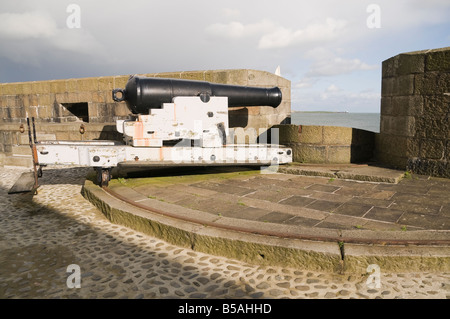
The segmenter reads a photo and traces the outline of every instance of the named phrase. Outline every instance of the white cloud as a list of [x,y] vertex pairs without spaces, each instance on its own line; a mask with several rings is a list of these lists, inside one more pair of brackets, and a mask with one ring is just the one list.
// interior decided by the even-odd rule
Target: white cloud
[[344,20],[339,20],[331,18],[327,18],[325,23],[317,23],[311,24],[302,29],[294,30],[280,26],[274,30],[262,36],[259,42],[258,47],[262,49],[283,48],[299,44],[318,43],[330,40],[338,36],[348,23]]
[[331,76],[352,73],[350,72],[361,70],[371,70],[375,69],[379,67],[378,65],[370,65],[361,61],[360,59],[346,59],[339,57],[335,57],[332,59],[328,59],[317,61],[313,64],[310,70],[306,75],[309,77],[327,76]]
[[304,77],[293,85],[294,88],[300,89],[309,88],[313,86],[317,81],[318,80],[310,77]]
[[205,32],[210,35],[217,37],[236,39],[250,37],[259,37],[258,48],[261,49],[284,48],[299,44],[319,43],[330,40],[338,36],[348,23],[344,20],[339,20],[331,18],[327,18],[324,23],[313,23],[302,29],[295,30],[276,24],[270,20],[265,19],[255,23],[245,24],[237,21],[233,21],[228,23],[216,23],[206,27]]
[[222,10],[224,16],[228,18],[236,18],[240,16],[241,14],[242,13],[238,10],[236,9],[226,8]]
[[335,84],[331,84],[326,90],[326,92],[338,92],[340,90]]
[[49,13],[40,11],[31,11],[20,13],[0,13],[0,38],[9,45],[0,47],[0,56],[3,56],[17,63],[21,63],[36,66],[40,64],[39,61],[60,51],[79,53],[90,55],[104,55],[105,51],[103,47],[89,31],[83,28],[77,28],[71,29],[67,27],[58,27],[56,21]]
[[18,39],[41,38],[48,38],[54,36],[57,32],[57,27],[56,23],[48,13],[37,11],[32,12],[18,13],[0,13],[0,38],[7,39]]
[[248,37],[257,35],[272,29],[274,28],[274,24],[268,20],[261,20],[263,21],[252,24],[247,24],[245,25],[240,22],[234,21],[226,24],[220,23],[216,23],[209,26],[205,29],[207,34],[219,37],[228,38],[233,38],[235,39]]

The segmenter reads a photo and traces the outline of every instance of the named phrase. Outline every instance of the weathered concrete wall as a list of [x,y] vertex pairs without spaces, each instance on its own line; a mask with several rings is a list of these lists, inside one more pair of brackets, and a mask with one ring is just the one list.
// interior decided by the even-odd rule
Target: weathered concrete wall
[[363,130],[345,127],[325,126],[287,125],[277,125],[273,127],[279,129],[279,139],[281,144],[291,147],[293,152],[293,161],[301,163],[334,163],[339,164],[365,162],[372,160],[375,140],[375,133]]
[[[6,164],[4,155],[16,155],[21,156],[26,150],[17,146],[29,143],[27,133],[19,133],[20,123],[26,123],[26,117],[35,117],[38,139],[62,139],[66,140],[95,139],[116,139],[121,140],[121,134],[115,134],[115,120],[120,119],[127,119],[130,113],[125,102],[115,102],[112,98],[112,89],[117,88],[124,88],[130,76],[116,76],[13,83],[0,83],[0,155],[0,165],[23,162],[23,158],[12,158]],[[284,96],[281,105],[275,109],[271,107],[234,107],[229,110],[230,128],[241,128],[247,132],[246,142],[256,142],[257,134],[249,134],[249,132],[258,132],[276,124],[290,122],[291,105],[290,98],[290,81],[271,73],[257,70],[237,69],[239,70],[217,70],[150,74],[141,74],[151,77],[175,78],[206,81],[217,83],[263,87],[279,86]],[[85,127],[86,134],[81,135],[78,128],[82,122]]]
[[406,53],[400,54],[382,62],[382,81],[381,122],[380,133],[377,139],[376,152],[378,161],[400,169],[410,170],[416,173],[445,177],[450,177],[450,47],[446,48]]

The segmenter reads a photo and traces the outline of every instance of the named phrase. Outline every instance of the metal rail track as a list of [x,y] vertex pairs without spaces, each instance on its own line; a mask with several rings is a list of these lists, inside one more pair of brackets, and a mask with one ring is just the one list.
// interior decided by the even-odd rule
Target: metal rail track
[[214,222],[202,220],[185,216],[181,216],[168,212],[146,206],[128,199],[125,197],[113,191],[105,185],[101,188],[110,195],[126,203],[144,210],[164,216],[191,223],[237,232],[288,239],[307,240],[311,241],[332,242],[338,243],[340,247],[346,243],[360,244],[379,245],[388,246],[386,245],[403,246],[450,246],[450,240],[438,240],[426,239],[422,240],[398,239],[371,239],[357,238],[338,236],[317,236],[302,234],[289,234],[276,231],[264,230],[257,230],[243,226],[235,226],[219,224]]

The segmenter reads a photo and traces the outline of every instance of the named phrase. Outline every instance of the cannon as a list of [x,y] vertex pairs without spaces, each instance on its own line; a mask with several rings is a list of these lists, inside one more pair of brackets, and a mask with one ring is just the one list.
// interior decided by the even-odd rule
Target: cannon
[[147,77],[131,76],[126,85],[125,89],[114,89],[112,93],[114,101],[119,102],[125,101],[129,109],[135,114],[148,114],[150,109],[160,109],[164,103],[171,103],[174,98],[180,96],[199,96],[203,102],[208,102],[211,96],[228,97],[228,107],[243,106],[249,107],[256,106],[265,106],[278,107],[282,100],[282,95],[281,90],[277,87],[269,88],[265,88],[231,85],[219,84],[202,81],[185,80],[165,78],[151,78]]
[[233,144],[229,137],[228,108],[232,106],[265,106],[276,107],[281,103],[282,97],[281,91],[278,87],[264,88],[218,84],[201,81],[192,81],[176,79],[167,79],[130,76],[125,88],[112,89],[112,97],[117,102],[125,102],[132,113],[128,120],[116,120],[116,130],[123,135],[123,142],[106,140],[76,141],[41,141],[36,144],[36,165],[72,165],[93,167],[97,172],[98,183],[103,186],[107,186],[111,176],[112,169],[116,167],[123,169],[146,169],[154,167],[189,166],[214,166],[245,165],[272,166],[292,162],[292,150],[277,143],[267,144]]

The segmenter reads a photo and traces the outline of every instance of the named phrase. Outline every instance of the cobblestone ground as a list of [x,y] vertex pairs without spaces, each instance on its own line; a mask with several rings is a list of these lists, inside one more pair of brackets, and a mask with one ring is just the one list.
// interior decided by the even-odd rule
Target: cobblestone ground
[[[346,298],[450,298],[450,273],[383,273],[382,268],[379,288],[368,285],[366,276],[343,275],[288,268],[253,265],[222,257],[210,255],[175,246],[125,227],[112,224],[93,206],[81,196],[80,192],[84,178],[89,170],[77,168],[56,169],[48,167],[44,171],[44,175],[40,182],[39,194],[33,197],[23,194],[7,195],[8,190],[25,169],[0,168],[0,298]],[[80,266],[81,288],[68,288],[77,283],[73,278],[77,272],[67,267],[73,264]]]

